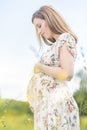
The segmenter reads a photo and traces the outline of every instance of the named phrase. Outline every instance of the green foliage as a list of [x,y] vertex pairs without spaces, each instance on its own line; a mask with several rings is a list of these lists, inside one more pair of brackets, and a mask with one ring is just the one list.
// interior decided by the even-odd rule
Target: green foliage
[[[83,115],[87,115],[87,72],[85,71],[81,72],[83,71],[81,71],[77,74],[81,79],[80,84],[80,88],[74,95],[75,98],[77,102],[79,109],[81,117]],[[82,76],[81,74],[82,73]]]
[[33,118],[33,114],[29,108],[29,106],[27,102],[16,101],[14,100],[4,99],[0,99],[0,130],[31,130],[35,129],[33,127],[34,122]]
[[5,110],[6,111],[10,112],[9,111],[11,112],[14,111],[14,113],[16,109],[16,113],[20,114],[23,113],[23,115],[26,111],[28,115],[28,113],[32,114],[31,110],[29,108],[29,104],[26,102],[13,100],[5,99],[0,99],[0,114],[3,114]]

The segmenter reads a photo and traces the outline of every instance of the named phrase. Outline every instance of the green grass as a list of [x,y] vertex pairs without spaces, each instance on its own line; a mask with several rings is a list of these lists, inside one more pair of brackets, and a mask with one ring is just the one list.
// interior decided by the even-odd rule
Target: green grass
[[87,130],[87,116],[84,116],[80,117],[81,126],[81,130]]
[[33,127],[33,122],[34,124],[33,119],[33,114],[29,108],[29,106],[27,102],[24,102],[12,100],[4,99],[0,99],[0,130],[31,130],[35,129]]
[[[34,130],[33,125],[34,127],[34,121],[33,114],[29,108],[29,104],[27,102],[23,102],[14,100],[2,99],[0,99],[0,130]],[[80,119],[81,126],[81,130],[87,130],[87,116],[81,116]]]

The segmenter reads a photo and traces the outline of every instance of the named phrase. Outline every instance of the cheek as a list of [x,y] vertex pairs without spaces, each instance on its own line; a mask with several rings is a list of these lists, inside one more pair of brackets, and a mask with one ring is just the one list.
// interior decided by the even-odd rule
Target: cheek
[[47,38],[51,38],[52,36],[52,32],[49,28],[48,26],[44,26],[44,28],[43,29],[45,30],[43,30],[45,38],[46,37]]
[[49,37],[50,39],[52,37],[52,33],[49,29],[45,31],[47,32],[46,33]]

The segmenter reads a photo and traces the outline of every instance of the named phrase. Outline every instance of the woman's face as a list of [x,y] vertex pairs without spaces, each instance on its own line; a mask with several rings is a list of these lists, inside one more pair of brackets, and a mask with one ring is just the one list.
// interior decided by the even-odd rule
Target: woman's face
[[39,35],[43,36],[45,39],[49,39],[53,37],[53,33],[50,29],[46,21],[42,19],[38,18],[35,18],[33,22],[35,27],[36,27],[36,29]]

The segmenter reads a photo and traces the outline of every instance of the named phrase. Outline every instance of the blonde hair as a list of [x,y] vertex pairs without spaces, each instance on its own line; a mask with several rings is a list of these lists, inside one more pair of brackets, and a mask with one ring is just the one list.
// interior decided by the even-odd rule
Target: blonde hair
[[[76,43],[77,41],[77,37],[67,24],[65,21],[57,11],[50,6],[41,6],[43,7],[39,7],[41,8],[35,12],[32,16],[32,24],[35,18],[39,18],[45,20],[47,23],[51,31],[56,34],[60,34],[59,35],[66,32],[71,34],[75,39]],[[37,32],[38,37],[39,41],[41,41],[41,37],[45,43],[49,45],[50,44],[49,41],[54,42],[54,40],[50,39],[49,40],[45,39],[46,38],[39,35],[38,34]]]

